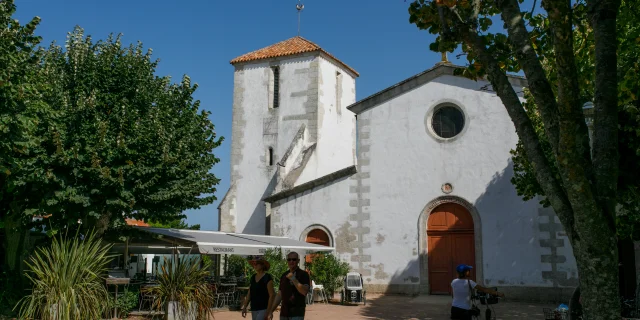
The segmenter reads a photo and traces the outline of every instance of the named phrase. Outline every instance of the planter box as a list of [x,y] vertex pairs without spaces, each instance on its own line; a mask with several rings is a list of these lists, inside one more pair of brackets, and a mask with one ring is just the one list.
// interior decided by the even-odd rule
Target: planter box
[[196,320],[196,313],[197,311],[195,303],[194,305],[193,303],[189,309],[190,309],[188,314],[181,314],[177,302],[172,301],[168,303],[167,318],[165,319],[172,320]]

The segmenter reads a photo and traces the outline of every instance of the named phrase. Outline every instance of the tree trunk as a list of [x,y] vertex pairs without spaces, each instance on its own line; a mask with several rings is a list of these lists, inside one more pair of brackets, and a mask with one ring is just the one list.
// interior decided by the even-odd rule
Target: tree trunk
[[5,254],[4,258],[5,268],[8,272],[17,275],[22,275],[23,267],[23,261],[25,257],[25,250],[29,242],[30,231],[25,229],[15,214],[8,214],[5,218],[5,235],[4,240]]
[[607,228],[598,227],[591,230],[592,233],[601,234],[598,241],[576,241],[573,246],[574,252],[578,267],[581,293],[582,308],[586,319],[604,319],[619,320],[621,315],[621,309],[619,293],[618,249],[615,234],[609,234]]
[[[569,185],[574,188],[565,194],[551,173],[531,124],[513,88],[509,83],[505,75],[498,66],[496,60],[487,53],[485,45],[474,31],[470,31],[465,34],[465,41],[477,51],[480,60],[487,68],[489,79],[508,112],[524,145],[528,159],[535,167],[536,178],[544,190],[563,225],[571,242],[578,267],[584,312],[589,319],[620,319],[620,309],[618,277],[618,250],[615,229],[611,228],[604,210],[598,206],[589,190],[581,184],[585,182],[584,177],[577,177],[585,169],[571,168],[566,174],[580,182]],[[569,155],[576,161],[577,155]],[[566,131],[564,141],[568,140]],[[571,193],[571,198],[565,195]]]
[[[635,249],[633,240],[629,238],[629,239],[618,240],[618,247],[620,267],[619,271],[620,275],[619,286],[620,284],[620,296],[630,299],[634,298],[636,290],[637,282],[635,260]],[[636,299],[640,299],[640,297],[636,297]]]
[[100,217],[95,221],[94,228],[95,235],[98,237],[102,237],[104,233],[109,228],[111,220],[112,214],[111,212],[107,211],[102,213]]

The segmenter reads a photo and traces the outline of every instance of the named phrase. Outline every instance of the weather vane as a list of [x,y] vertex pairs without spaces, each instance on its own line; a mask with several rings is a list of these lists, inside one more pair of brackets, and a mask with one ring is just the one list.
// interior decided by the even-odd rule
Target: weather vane
[[301,12],[304,8],[304,6],[301,2],[301,0],[298,0],[298,5],[297,3],[296,7],[298,14],[298,37],[300,34],[300,18]]

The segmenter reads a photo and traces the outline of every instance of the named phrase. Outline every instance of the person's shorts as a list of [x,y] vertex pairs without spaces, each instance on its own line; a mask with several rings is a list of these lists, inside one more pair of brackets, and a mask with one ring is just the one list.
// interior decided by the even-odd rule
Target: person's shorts
[[449,319],[462,320],[472,320],[472,317],[469,311],[470,310],[467,310],[455,307],[451,307],[451,318]]
[[252,320],[264,320],[266,315],[267,315],[267,311],[268,310],[265,309],[261,310],[251,311]]
[[281,316],[280,319],[281,320],[304,320],[304,317],[285,317]]

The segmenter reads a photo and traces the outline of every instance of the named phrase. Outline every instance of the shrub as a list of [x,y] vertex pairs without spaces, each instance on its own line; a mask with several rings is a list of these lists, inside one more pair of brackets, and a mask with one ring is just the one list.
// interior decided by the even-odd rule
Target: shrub
[[245,277],[246,280],[250,274],[252,274],[253,270],[251,266],[248,262],[246,258],[236,255],[230,255],[227,260],[227,271],[226,275],[230,276],[239,277]]
[[33,254],[27,264],[28,271],[26,276],[33,286],[32,294],[26,296],[18,303],[20,319],[64,320],[77,319],[100,319],[109,296],[105,285],[103,276],[107,273],[107,266],[112,257],[106,255],[111,245],[102,245],[101,240],[96,238],[92,234],[82,241],[77,235],[73,239],[59,238],[53,238],[52,244],[48,247],[41,248]]
[[263,257],[264,260],[268,261],[270,265],[270,270],[267,272],[273,276],[274,288],[277,291],[279,287],[280,279],[281,275],[288,270],[288,267],[285,256],[280,248],[273,249],[268,249]]
[[138,307],[139,297],[139,290],[133,289],[126,289],[123,294],[118,297],[117,302],[114,297],[110,295],[109,298],[108,307],[107,311],[111,312],[117,307],[118,312],[118,316],[124,318],[128,316],[131,311]]
[[2,271],[0,274],[0,295],[0,319],[4,316],[12,318],[18,315],[12,310],[17,303],[18,303],[24,294],[24,290],[21,290],[22,286],[21,282],[22,278],[22,274],[15,272],[10,272]]
[[311,274],[311,278],[318,284],[323,285],[329,296],[332,296],[337,289],[342,287],[344,278],[350,270],[350,265],[346,262],[340,261],[335,255],[328,253],[319,253],[314,255],[311,262],[307,264]]
[[208,316],[212,316],[211,308],[213,307],[214,295],[212,289],[206,280],[209,274],[208,270],[211,266],[211,260],[203,261],[202,268],[200,258],[192,258],[180,257],[178,263],[173,259],[164,258],[164,264],[160,273],[157,279],[159,286],[155,287],[149,287],[142,290],[156,296],[156,300],[152,303],[155,309],[165,311],[165,320],[168,316],[168,308],[169,302],[173,302],[177,303],[177,313],[182,317],[201,319],[208,319]]

